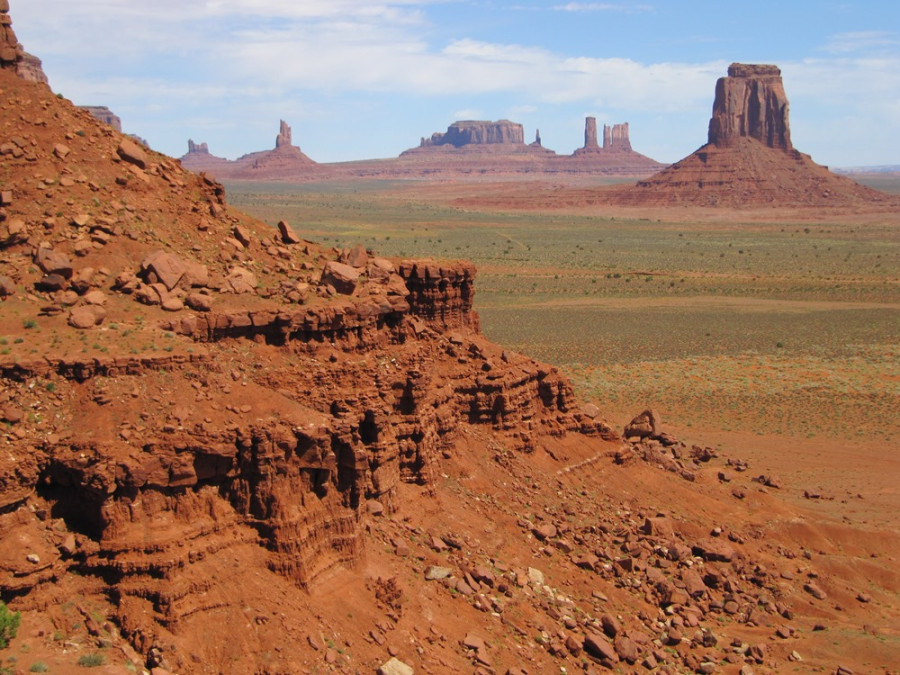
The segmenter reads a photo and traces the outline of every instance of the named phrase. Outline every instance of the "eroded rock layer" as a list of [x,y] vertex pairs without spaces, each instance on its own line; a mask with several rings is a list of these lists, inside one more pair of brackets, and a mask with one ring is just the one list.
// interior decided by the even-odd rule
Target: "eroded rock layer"
[[[475,268],[466,262],[386,261],[361,247],[327,252],[302,239],[284,222],[273,228],[230,211],[221,186],[136,143],[40,86],[0,73],[19,128],[2,147],[0,237],[4,316],[17,316],[32,340],[17,340],[0,355],[0,414],[15,429],[0,460],[0,532],[3,540],[27,547],[41,564],[22,564],[17,553],[0,563],[0,592],[26,608],[39,606],[42,588],[74,570],[104,580],[123,632],[144,652],[171,642],[196,618],[228,605],[227,585],[241,582],[222,560],[252,560],[300,589],[338,566],[353,567],[363,554],[362,529],[370,509],[391,513],[398,509],[401,484],[433,485],[437,463],[466,427],[482,427],[502,436],[511,451],[532,452],[541,441],[571,432],[614,439],[609,426],[576,410],[571,386],[556,370],[500,349],[480,336],[473,306]],[[60,126],[47,129],[39,120],[53,113]],[[89,339],[92,355],[77,351]]]

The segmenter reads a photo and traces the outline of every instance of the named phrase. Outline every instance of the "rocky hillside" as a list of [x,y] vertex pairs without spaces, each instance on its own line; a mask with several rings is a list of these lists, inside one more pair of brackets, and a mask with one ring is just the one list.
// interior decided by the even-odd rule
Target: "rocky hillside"
[[604,423],[597,405],[580,405],[557,370],[500,348],[481,337],[473,308],[475,269],[465,262],[386,260],[361,247],[331,251],[304,240],[302,223],[271,228],[229,208],[221,185],[131,141],[41,85],[24,81],[5,68],[0,76],[0,597],[23,616],[19,635],[2,655],[16,672],[35,672],[34,658],[55,673],[105,661],[108,672],[199,673],[493,673],[602,672],[765,672],[891,663],[891,645],[860,629],[865,606],[877,607],[880,627],[900,624],[890,600],[892,536],[858,534],[840,548],[814,527],[797,528],[798,511],[780,499],[778,477],[754,474],[744,461],[677,441],[649,411],[619,434]]

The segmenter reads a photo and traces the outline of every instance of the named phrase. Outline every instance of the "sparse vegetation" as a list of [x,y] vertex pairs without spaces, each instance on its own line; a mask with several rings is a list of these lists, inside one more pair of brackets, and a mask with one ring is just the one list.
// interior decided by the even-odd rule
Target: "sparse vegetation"
[[11,640],[15,638],[21,621],[21,614],[18,612],[11,612],[5,603],[0,600],[0,649],[6,648]]
[[91,652],[80,656],[77,662],[79,666],[89,668],[102,666],[106,664],[106,656],[99,652]]
[[573,380],[580,395],[597,401],[605,410],[634,411],[653,401],[668,418],[699,427],[802,435],[827,433],[851,439],[873,423],[884,429],[885,414],[900,398],[891,359],[896,360],[898,287],[900,247],[891,225],[791,224],[780,222],[665,222],[586,213],[520,212],[455,208],[450,199],[427,201],[397,184],[384,182],[352,192],[344,186],[228,185],[231,202],[272,223],[281,218],[308,223],[308,236],[342,247],[361,242],[386,255],[472,259],[478,267],[476,302],[485,334],[492,340],[562,368]]

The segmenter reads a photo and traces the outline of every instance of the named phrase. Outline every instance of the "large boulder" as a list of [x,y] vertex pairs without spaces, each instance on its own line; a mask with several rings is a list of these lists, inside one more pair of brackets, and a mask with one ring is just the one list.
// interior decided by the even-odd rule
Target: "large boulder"
[[148,164],[148,157],[146,151],[137,143],[125,137],[121,142],[117,149],[117,153],[122,160],[137,166],[142,169],[146,169]]
[[644,438],[649,437],[654,438],[659,436],[660,432],[661,419],[658,413],[652,409],[647,409],[634,418],[625,428],[624,432],[625,438]]
[[352,295],[355,291],[359,282],[360,270],[349,265],[333,261],[329,261],[325,266],[323,270],[320,282],[323,285],[331,285],[338,293],[346,295]]
[[187,271],[187,266],[183,260],[174,254],[159,250],[148,255],[141,264],[147,278],[147,282],[151,284],[159,282],[165,285],[166,289],[170,291],[177,286]]
[[34,257],[34,261],[46,275],[56,274],[66,279],[70,279],[73,273],[73,269],[71,261],[65,253],[52,249],[41,247],[37,251]]

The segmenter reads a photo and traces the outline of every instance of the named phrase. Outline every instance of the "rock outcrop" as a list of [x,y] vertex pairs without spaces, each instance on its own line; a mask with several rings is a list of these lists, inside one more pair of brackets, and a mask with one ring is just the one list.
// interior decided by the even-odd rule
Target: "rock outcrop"
[[0,68],[17,70],[24,57],[24,49],[19,43],[15,33],[12,27],[12,21],[9,15],[9,0],[0,0]]
[[26,80],[38,83],[49,84],[49,81],[43,69],[43,65],[41,59],[31,54],[24,52],[21,60],[17,66],[17,72],[19,76]]
[[278,135],[276,138],[276,149],[292,146],[292,131],[290,126],[282,119],[280,122],[280,130]]
[[728,76],[717,80],[712,116],[709,126],[708,143],[720,148],[733,147],[739,138],[752,138],[771,148],[792,150],[789,120],[789,104],[784,88],[780,69],[773,65],[752,65],[735,63],[728,68]]
[[585,125],[585,134],[584,151],[599,150],[597,125],[596,118],[590,116],[586,118]]
[[300,148],[292,144],[292,129],[285,121],[281,119],[274,149],[247,154],[233,161],[211,154],[207,143],[195,144],[193,140],[188,140],[188,153],[180,158],[184,167],[197,172],[206,172],[220,179],[260,180],[275,179],[310,179],[324,174],[318,164],[302,152]]
[[789,107],[779,68],[772,65],[736,64],[729,66],[728,76],[718,79],[707,143],[692,154],[654,176],[638,182],[636,186],[612,192],[601,198],[618,204],[656,206],[674,204],[729,207],[754,206],[843,206],[892,202],[890,196],[833,173],[793,147],[790,134]]
[[449,145],[459,148],[469,146],[501,144],[510,145],[524,145],[524,130],[521,124],[515,123],[508,120],[501,120],[496,122],[484,121],[458,121],[450,125],[445,133],[436,132],[428,139],[423,138],[420,147],[427,147]]
[[121,119],[106,106],[79,106],[88,112],[97,119],[113,128],[118,132],[122,131]]
[[614,151],[631,152],[632,148],[630,138],[629,123],[617,124],[612,126],[604,125],[604,140],[603,147],[605,150]]

